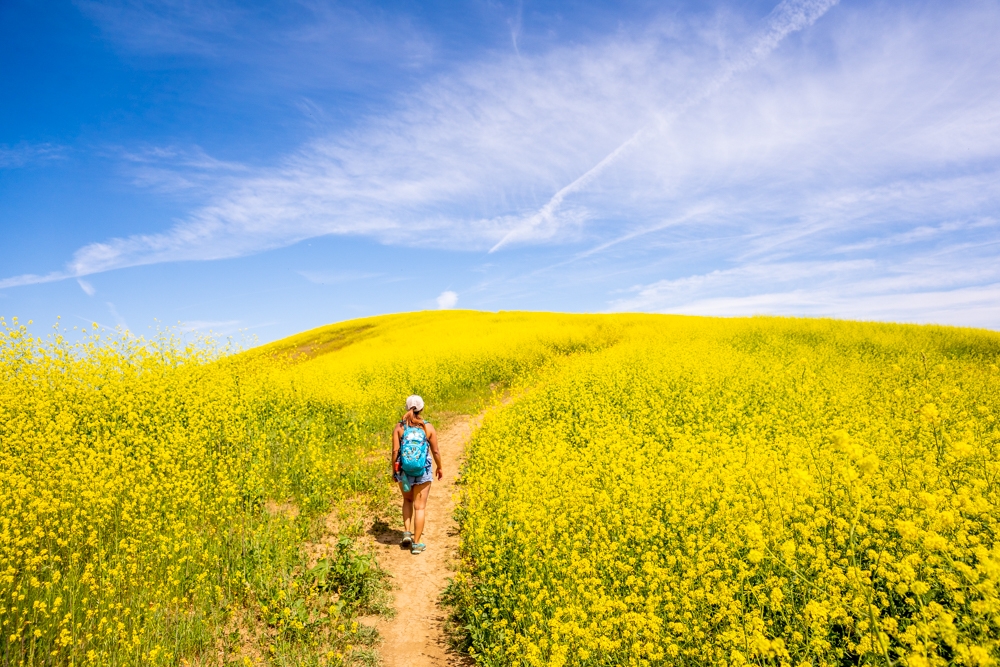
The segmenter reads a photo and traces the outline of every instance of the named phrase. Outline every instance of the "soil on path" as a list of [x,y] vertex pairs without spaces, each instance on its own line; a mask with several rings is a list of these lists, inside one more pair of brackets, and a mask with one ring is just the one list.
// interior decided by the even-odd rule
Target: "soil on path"
[[391,529],[375,534],[379,564],[393,577],[395,618],[378,620],[374,623],[385,641],[380,651],[384,667],[467,666],[472,664],[471,660],[450,650],[444,632],[446,613],[438,604],[449,577],[454,576],[458,560],[458,529],[453,517],[455,506],[455,481],[466,444],[481,418],[464,415],[452,420],[438,431],[438,443],[444,470],[444,479],[432,484],[426,512],[426,520],[422,540],[428,547],[422,554],[414,555],[400,547],[402,530]]

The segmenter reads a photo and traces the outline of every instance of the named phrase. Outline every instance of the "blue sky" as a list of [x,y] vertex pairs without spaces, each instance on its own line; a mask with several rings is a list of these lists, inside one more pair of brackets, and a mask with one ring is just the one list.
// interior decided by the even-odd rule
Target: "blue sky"
[[246,333],[265,341],[330,322],[381,313],[442,307],[491,310],[636,311],[724,315],[781,314],[1000,327],[1000,3],[787,0],[782,2],[471,2],[411,3],[95,1],[37,3],[9,0],[0,4],[0,315],[45,323],[122,325],[140,334],[157,322],[189,330]]

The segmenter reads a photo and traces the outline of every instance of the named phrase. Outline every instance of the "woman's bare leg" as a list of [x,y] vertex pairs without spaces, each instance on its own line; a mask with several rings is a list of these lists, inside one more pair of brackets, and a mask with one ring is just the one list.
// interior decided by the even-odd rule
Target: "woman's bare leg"
[[404,525],[404,531],[409,532],[413,532],[414,489],[416,488],[412,486],[410,492],[404,492],[402,483],[398,483],[402,496],[402,513]]
[[425,509],[429,494],[431,483],[427,482],[425,483],[416,485],[412,488],[413,492],[412,509],[413,513],[414,535],[414,543],[420,543],[425,521]]

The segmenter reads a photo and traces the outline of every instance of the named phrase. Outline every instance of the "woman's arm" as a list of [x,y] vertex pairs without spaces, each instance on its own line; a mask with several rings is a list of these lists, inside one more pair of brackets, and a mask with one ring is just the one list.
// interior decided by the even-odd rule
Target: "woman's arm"
[[440,481],[443,477],[443,468],[434,427],[428,424],[427,427],[428,432],[427,437],[430,444],[432,454],[436,467],[435,477]]
[[397,424],[394,429],[392,435],[392,454],[390,464],[393,473],[395,473],[395,462],[398,460],[399,452],[401,430],[402,430],[399,424]]

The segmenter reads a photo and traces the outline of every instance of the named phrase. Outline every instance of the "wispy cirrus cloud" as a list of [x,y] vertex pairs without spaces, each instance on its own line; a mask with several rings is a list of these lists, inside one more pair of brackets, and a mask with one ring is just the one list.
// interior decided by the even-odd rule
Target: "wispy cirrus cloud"
[[201,147],[153,146],[139,150],[117,151],[117,156],[124,162],[126,173],[130,174],[135,185],[169,195],[211,196],[213,192],[226,185],[228,179],[230,184],[240,177],[248,175],[251,171],[248,166],[238,162],[220,160],[210,155]]
[[796,315],[956,324],[969,326],[996,327],[1000,324],[1000,263],[996,263],[998,240],[967,244],[951,242],[937,245],[920,254],[899,260],[888,260],[876,257],[849,260],[777,261],[753,262],[700,274],[635,286],[611,304],[611,311],[669,312],[701,315],[738,316],[761,314]]
[[[696,94],[734,66],[720,58],[716,34],[707,43],[698,35],[701,25],[665,25],[637,34],[616,35],[598,44],[558,48],[535,57],[501,55],[437,77],[385,115],[373,118],[354,131],[315,140],[270,169],[259,169],[238,179],[220,178],[211,200],[167,232],[107,240],[79,249],[66,273],[79,275],[126,266],[184,259],[218,259],[264,250],[324,234],[361,234],[387,242],[418,243],[433,233],[433,242],[453,247],[486,248],[500,240],[531,211],[662,113]],[[561,240],[582,230],[590,219],[607,213],[590,204],[563,202],[559,224],[534,232],[535,240]],[[152,184],[170,183],[180,189],[205,173],[165,158],[154,164],[149,158],[173,156],[145,154],[142,175]],[[236,21],[226,12],[206,20],[209,27]],[[767,22],[757,30],[768,38],[774,27]],[[763,38],[754,33],[749,50]],[[781,4],[812,6],[814,1]]]
[[120,314],[114,303],[110,302],[106,302],[106,305],[116,324],[116,327],[126,331],[131,330],[127,322],[124,317]]
[[68,271],[58,271],[45,274],[24,274],[3,279],[0,279],[0,289],[6,289],[16,287],[60,281],[69,278],[75,277],[75,274]]
[[360,65],[377,65],[391,71],[418,68],[433,57],[436,47],[426,34],[416,29],[405,14],[385,12],[365,12],[363,7],[335,2],[300,2],[271,7],[266,4],[216,0],[195,3],[173,0],[77,0],[76,5],[99,26],[112,43],[128,54],[150,57],[163,55],[206,59],[225,66],[253,71],[255,77],[284,89],[316,85],[317,80],[335,78],[341,86],[363,87],[370,84],[370,74],[359,71]]
[[[269,167],[235,165],[192,151],[149,151],[132,160],[139,183],[162,192],[196,192],[204,201],[164,232],[104,240],[79,249],[63,272],[1,280],[0,287],[165,261],[217,259],[255,253],[323,235],[367,236],[384,243],[512,252],[521,244],[573,245],[588,262],[654,246],[670,256],[679,241],[696,250],[702,269],[642,284],[632,296],[613,301],[614,308],[682,308],[716,298],[753,299],[791,275],[787,294],[800,282],[841,288],[891,277],[927,293],[977,288],[973,283],[949,283],[947,265],[938,263],[929,284],[913,269],[948,242],[955,256],[972,251],[986,265],[997,256],[988,244],[1000,204],[1000,46],[993,37],[1000,28],[1000,10],[994,4],[837,6],[828,1],[781,2],[768,17],[747,17],[730,10],[709,17],[663,18],[640,29],[625,27],[600,39],[538,52],[496,53],[430,76],[423,85],[347,130],[317,137]],[[997,282],[984,273],[978,286]]]
[[670,108],[656,115],[652,124],[640,128],[588,170],[558,191],[537,211],[523,219],[489,250],[493,252],[512,242],[533,240],[540,228],[559,226],[558,217],[566,198],[587,188],[604,173],[636,147],[651,140],[691,109],[715,94],[737,75],[754,67],[773,52],[788,35],[810,26],[836,4],[838,0],[782,0],[766,19],[765,26],[738,49],[735,56],[724,60],[718,72],[700,85],[696,83],[686,95],[672,104]]
[[899,293],[858,294],[853,290],[841,287],[826,289],[809,286],[777,292],[767,291],[745,296],[703,297],[688,301],[678,307],[658,308],[651,303],[624,309],[708,316],[737,316],[770,315],[825,317],[860,320],[892,321],[925,324],[944,324],[996,329],[1000,320],[1000,282],[952,289],[912,289]]
[[349,271],[301,270],[297,273],[310,282],[322,285],[332,285],[359,281],[383,276],[384,274],[375,272]]
[[218,320],[212,321],[202,320],[180,321],[177,326],[177,330],[184,333],[198,332],[207,333],[212,333],[224,335],[238,331],[242,322],[239,320]]
[[36,143],[22,142],[14,145],[0,145],[0,169],[20,168],[33,164],[37,164],[65,158],[67,151],[66,147],[49,143]]
[[96,290],[91,283],[85,280],[81,279],[77,279],[78,284],[84,293],[88,296],[93,296],[96,292]]

